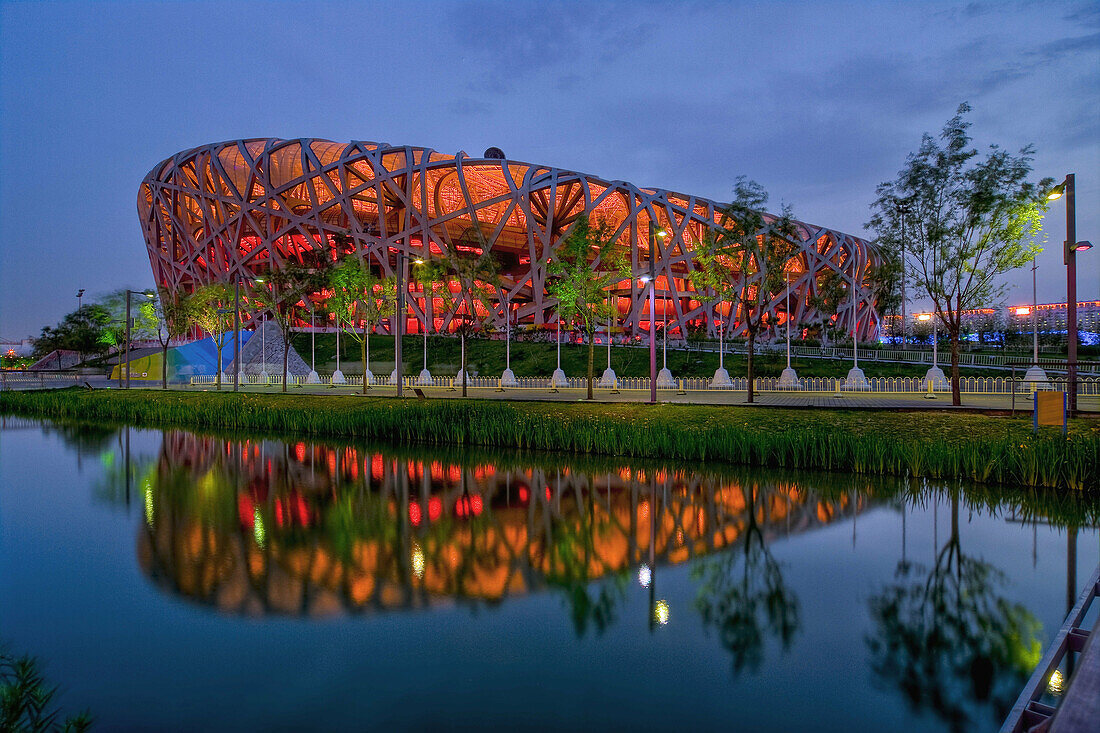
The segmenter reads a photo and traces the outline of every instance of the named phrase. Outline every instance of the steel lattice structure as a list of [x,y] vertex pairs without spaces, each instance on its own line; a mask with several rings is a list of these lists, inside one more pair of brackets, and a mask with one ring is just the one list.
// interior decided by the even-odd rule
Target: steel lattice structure
[[[315,139],[249,139],[207,145],[182,152],[154,167],[140,186],[138,209],[156,282],[167,288],[189,290],[208,283],[246,281],[287,263],[315,257],[369,259],[388,276],[407,258],[443,252],[472,241],[488,243],[501,262],[503,278],[497,301],[509,304],[513,324],[554,324],[554,301],[546,294],[547,260],[572,223],[582,214],[610,223],[629,250],[633,272],[639,277],[649,271],[649,222],[671,233],[656,243],[657,322],[667,322],[671,334],[686,334],[688,325],[705,326],[710,334],[731,315],[728,306],[713,307],[698,300],[687,277],[693,266],[693,247],[721,216],[723,203],[661,189],[646,189],[573,171],[491,157],[471,158],[461,151],[453,157],[425,148],[365,142],[339,143]],[[834,325],[865,340],[877,337],[879,318],[867,281],[878,254],[864,239],[796,221],[800,252],[792,266],[789,299],[793,324],[806,325],[822,322],[812,303],[821,273],[829,268],[841,274],[854,296],[840,308]],[[635,276],[608,295],[619,296],[620,326],[631,337],[649,333],[645,286]],[[444,312],[442,300],[426,298],[414,289],[409,295],[408,332],[450,329],[454,312]],[[765,320],[774,327],[785,322],[786,292],[773,301]],[[736,337],[744,330],[736,311],[725,332]],[[506,311],[501,307],[495,315],[502,328]],[[350,234],[350,243],[337,244],[339,234]]]

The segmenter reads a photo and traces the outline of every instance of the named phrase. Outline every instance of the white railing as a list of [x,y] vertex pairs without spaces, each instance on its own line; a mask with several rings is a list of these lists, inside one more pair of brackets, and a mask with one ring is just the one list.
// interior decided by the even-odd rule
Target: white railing
[[42,388],[81,384],[92,377],[71,372],[23,371],[17,372],[0,370],[0,390],[6,390],[38,387]]
[[[931,391],[924,377],[876,377],[852,384],[844,378],[806,377],[787,384],[774,376],[754,379],[754,390],[761,392],[790,392],[815,393],[859,392],[885,394],[945,393],[951,391],[950,380],[934,382]],[[1029,393],[1037,389],[1066,390],[1066,378],[1056,377],[1037,387],[1021,378],[997,377],[961,377],[959,390],[963,393],[1001,395]],[[706,377],[675,379],[671,385],[658,385],[659,391],[747,391],[748,381],[746,377],[732,377],[729,384],[715,385]],[[555,390],[551,377],[519,377],[514,385],[503,385],[499,377],[470,376],[466,379],[468,388]],[[332,384],[331,375],[323,375],[315,382],[307,382],[304,376],[290,376],[289,387],[331,387],[362,388],[362,376],[347,376],[343,384]],[[451,376],[434,376],[426,381],[415,375],[403,376],[403,385],[407,388],[419,387],[461,389],[462,381]],[[597,377],[594,387],[601,390],[649,390],[649,378],[620,378],[612,385],[601,383]],[[1100,396],[1100,377],[1078,378],[1078,396]],[[241,384],[245,386],[281,386],[281,375],[272,375],[265,382],[259,375],[248,374]],[[570,377],[558,389],[584,389],[588,386],[586,377]],[[191,377],[192,386],[210,386],[216,384],[213,374]],[[370,387],[393,387],[389,377],[377,375],[370,382]],[[234,380],[222,378],[222,387],[232,386]]]

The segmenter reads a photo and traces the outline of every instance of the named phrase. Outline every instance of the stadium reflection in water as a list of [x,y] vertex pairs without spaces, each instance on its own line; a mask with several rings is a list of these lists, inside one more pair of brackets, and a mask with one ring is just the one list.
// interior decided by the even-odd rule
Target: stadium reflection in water
[[159,585],[192,600],[232,613],[315,615],[413,609],[445,602],[494,603],[550,586],[581,592],[592,580],[629,574],[651,590],[654,622],[668,621],[657,594],[661,567],[713,553],[734,544],[764,551],[773,536],[798,534],[851,516],[866,507],[867,499],[856,491],[806,492],[790,481],[750,479],[643,465],[617,468],[530,456],[510,461],[501,456],[442,453],[427,460],[399,451],[299,442],[236,441],[169,431],[155,465],[136,467],[146,519],[138,537],[140,567]]

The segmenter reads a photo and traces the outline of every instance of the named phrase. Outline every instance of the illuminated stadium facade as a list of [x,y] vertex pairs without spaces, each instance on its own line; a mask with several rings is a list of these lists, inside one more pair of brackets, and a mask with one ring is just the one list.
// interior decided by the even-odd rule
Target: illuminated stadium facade
[[[215,283],[247,282],[288,262],[355,257],[370,261],[381,273],[392,276],[401,262],[468,246],[490,246],[501,265],[502,280],[495,296],[502,307],[493,315],[502,329],[509,310],[513,326],[555,324],[555,303],[546,293],[547,261],[573,222],[582,215],[611,224],[628,250],[635,278],[622,281],[608,296],[618,296],[619,326],[628,337],[648,334],[647,286],[638,279],[649,272],[650,222],[670,233],[655,243],[657,318],[676,337],[703,326],[713,336],[724,322],[727,334],[737,337],[745,329],[737,311],[700,302],[689,281],[694,247],[722,216],[722,203],[690,195],[607,180],[567,170],[507,160],[493,148],[482,158],[441,154],[430,149],[363,142],[344,144],[321,140],[250,139],[212,144],[182,152],[154,167],[140,186],[138,209],[156,282],[171,291]],[[790,310],[796,328],[821,322],[813,304],[820,274],[829,268],[841,274],[854,295],[837,312],[836,326],[865,340],[878,337],[879,318],[867,280],[878,258],[868,242],[827,228],[796,222],[799,252],[790,266]],[[407,333],[450,330],[455,312],[446,312],[442,299],[425,298],[414,282],[408,294]],[[773,326],[785,323],[786,293],[778,294],[764,320]],[[378,328],[389,333],[392,322]]]

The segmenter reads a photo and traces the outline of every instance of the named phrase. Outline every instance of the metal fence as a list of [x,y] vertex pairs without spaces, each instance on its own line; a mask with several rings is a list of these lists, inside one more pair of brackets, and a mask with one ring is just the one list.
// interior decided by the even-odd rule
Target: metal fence
[[[783,382],[780,378],[768,377],[754,379],[754,390],[761,392],[779,392],[822,393],[857,392],[887,394],[945,393],[951,391],[950,380],[935,381],[929,390],[928,380],[920,377],[877,377],[854,383],[842,378],[802,378],[794,382]],[[1029,393],[1037,389],[1066,390],[1066,379],[1058,377],[1038,384],[1008,377],[964,377],[959,379],[962,393],[1003,395]],[[514,384],[504,384],[499,377],[469,376],[466,384],[470,388],[523,389],[542,390],[587,388],[587,379],[583,377],[567,377],[564,384],[554,384],[551,377],[519,377]],[[675,379],[670,383],[657,382],[660,391],[747,391],[748,381],[746,377],[733,377],[728,384],[715,384],[707,377]],[[362,376],[346,376],[343,383],[333,384],[331,375],[323,375],[312,383],[302,376],[290,376],[288,387],[362,387]],[[414,374],[403,378],[403,386],[461,389],[461,380],[450,376],[435,376],[425,380]],[[612,391],[650,390],[649,378],[622,378],[609,385],[596,379],[595,388]],[[1100,396],[1100,378],[1078,378],[1078,395],[1083,396]],[[265,379],[260,375],[245,374],[241,384],[247,386],[267,385],[282,386],[281,375],[272,375]],[[191,377],[192,386],[210,386],[216,382],[213,375]],[[374,376],[369,386],[381,387],[394,385],[389,376]],[[222,386],[232,385],[232,378],[223,378]]]
[[41,388],[76,385],[83,383],[89,376],[71,372],[21,371],[0,370],[0,390],[8,390]]

